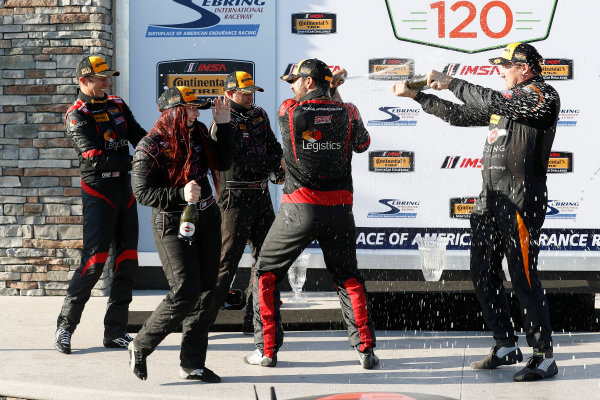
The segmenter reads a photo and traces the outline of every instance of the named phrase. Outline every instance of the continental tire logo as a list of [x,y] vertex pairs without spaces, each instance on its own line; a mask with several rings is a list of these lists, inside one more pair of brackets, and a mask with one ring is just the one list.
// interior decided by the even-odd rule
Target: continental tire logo
[[403,80],[411,78],[414,74],[414,60],[406,58],[378,58],[374,59],[369,59],[368,63],[369,79],[378,80]]
[[456,198],[450,198],[450,217],[460,219],[469,219],[473,208],[478,197],[458,197]]
[[573,153],[569,152],[551,152],[549,160],[547,173],[569,173],[573,172],[574,165],[573,164]]
[[175,86],[188,86],[201,101],[210,101],[224,94],[224,80],[231,71],[245,71],[254,77],[254,62],[243,60],[213,59],[189,59],[187,60],[166,61],[157,63],[157,74],[158,86],[157,99],[168,87]]
[[291,19],[291,33],[296,34],[327,34],[336,33],[336,14],[330,13],[316,13],[300,13],[292,14]]
[[568,80],[573,79],[573,60],[569,59],[544,59],[542,62],[542,75],[545,80]]
[[414,152],[406,151],[374,151],[369,153],[369,171],[376,172],[414,172]]

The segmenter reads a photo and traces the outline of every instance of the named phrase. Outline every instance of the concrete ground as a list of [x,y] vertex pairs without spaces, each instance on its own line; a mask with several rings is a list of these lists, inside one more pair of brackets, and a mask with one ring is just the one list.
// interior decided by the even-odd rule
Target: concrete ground
[[[485,356],[493,342],[488,334],[480,332],[379,331],[376,353],[382,361],[376,369],[367,371],[360,367],[355,350],[350,350],[344,331],[321,331],[287,332],[276,369],[245,365],[241,358],[254,349],[251,337],[236,333],[211,333],[207,366],[224,378],[221,384],[207,384],[181,380],[178,376],[179,334],[171,334],[148,359],[149,380],[140,382],[129,370],[127,351],[102,348],[102,322],[107,298],[91,298],[84,313],[82,321],[73,337],[73,352],[70,356],[59,353],[52,347],[56,318],[62,303],[62,297],[0,297],[0,396],[50,400],[161,399],[255,399],[254,386],[260,400],[270,399],[270,387],[274,387],[279,400],[328,393],[365,391],[430,394],[455,399],[600,399],[600,332],[561,332],[554,335],[555,353],[560,373],[555,378],[539,382],[517,383],[512,381],[512,376],[524,363],[491,371],[475,371],[470,369],[470,363]],[[131,310],[151,311],[162,299],[163,292],[135,292]],[[325,299],[321,297],[313,302],[321,307],[339,307],[335,298]],[[284,307],[300,307],[288,302],[284,299]],[[525,357],[530,356],[531,349],[523,348]]]

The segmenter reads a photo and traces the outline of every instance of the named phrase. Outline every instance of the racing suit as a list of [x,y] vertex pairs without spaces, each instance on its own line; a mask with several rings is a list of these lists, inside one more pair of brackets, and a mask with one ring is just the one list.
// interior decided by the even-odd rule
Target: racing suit
[[195,369],[204,367],[208,342],[208,332],[212,321],[201,317],[201,310],[208,307],[211,299],[209,293],[216,283],[221,243],[221,219],[219,209],[215,202],[208,178],[209,166],[205,148],[216,155],[217,168],[226,169],[231,165],[233,144],[229,124],[218,124],[218,141],[211,139],[204,124],[196,121],[190,131],[192,154],[189,181],[195,180],[201,188],[200,200],[197,204],[198,214],[195,226],[194,241],[190,243],[177,237],[181,213],[185,206],[184,187],[175,186],[168,177],[172,166],[172,149],[161,133],[153,130],[140,141],[134,154],[133,167],[133,190],[140,204],[152,207],[152,225],[154,238],[164,271],[171,290],[147,320],[135,338],[135,347],[145,355],[150,355],[164,338],[182,323],[182,337],[180,359],[182,367]]
[[136,121],[127,105],[118,96],[106,96],[102,99],[94,99],[80,92],[77,100],[68,110],[65,116],[66,132],[73,142],[80,163],[83,210],[83,246],[81,264],[71,279],[57,323],[57,327],[73,333],[80,320],[83,310],[102,272],[109,253],[111,242],[115,243],[114,277],[111,287],[104,322],[105,327],[104,334],[105,339],[111,340],[126,333],[129,306],[137,267],[138,220],[136,203],[132,193],[130,180],[131,160],[129,153],[129,143],[135,146],[146,132]]
[[[213,291],[213,300],[221,306],[230,287],[247,242],[250,246],[252,256],[256,261],[266,235],[275,217],[268,187],[269,174],[281,171],[282,150],[274,135],[266,112],[261,107],[253,106],[248,110],[232,101],[231,119],[230,123],[235,135],[235,153],[233,165],[227,170],[219,172],[219,193],[217,201],[222,215],[222,245],[220,267],[216,285]],[[245,324],[252,326],[252,286],[250,282],[247,294]],[[254,276],[256,262],[253,262],[250,277]]]
[[453,79],[448,87],[464,105],[454,103],[420,92],[414,99],[422,105],[424,111],[437,116],[453,125],[464,126],[490,126],[483,154],[483,188],[470,217],[472,239],[470,257],[471,278],[487,324],[498,343],[507,339],[517,342],[502,279],[501,259],[506,255],[513,288],[520,304],[528,345],[543,351],[552,349],[551,332],[548,304],[538,276],[537,261],[541,228],[545,218],[547,199],[546,173],[560,108],[559,95],[539,74],[509,90],[501,92],[471,84],[459,79]]
[[327,90],[315,89],[299,101],[288,99],[280,106],[279,117],[286,164],[284,193],[281,206],[274,222],[268,233],[259,257],[254,288],[254,322],[256,347],[267,357],[272,358],[281,346],[283,339],[280,310],[280,293],[276,285],[285,278],[292,263],[311,242],[317,239],[323,252],[326,266],[331,274],[339,296],[344,318],[347,325],[350,344],[362,351],[375,346],[375,333],[367,302],[367,294],[363,279],[357,267],[356,252],[356,230],[352,211],[353,195],[351,168],[352,152],[365,152],[370,144],[370,137],[364,126],[357,109],[353,104],[332,101]]

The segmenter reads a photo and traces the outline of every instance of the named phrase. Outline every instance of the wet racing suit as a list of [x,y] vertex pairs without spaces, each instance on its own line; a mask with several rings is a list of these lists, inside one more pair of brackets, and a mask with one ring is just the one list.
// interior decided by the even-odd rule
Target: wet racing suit
[[308,93],[301,101],[287,100],[279,108],[279,120],[286,164],[284,194],[275,221],[268,233],[259,257],[254,288],[254,326],[256,347],[267,357],[272,358],[283,343],[283,333],[280,311],[280,292],[276,285],[287,276],[287,271],[295,260],[310,243],[317,239],[323,252],[326,266],[331,274],[339,296],[343,315],[347,325],[350,344],[362,351],[375,346],[375,333],[367,302],[367,294],[363,279],[357,267],[356,252],[356,229],[352,211],[353,195],[351,168],[352,152],[365,152],[370,144],[370,137],[364,126],[356,107],[349,103],[340,103],[332,101],[327,90],[316,89]]
[[548,304],[537,273],[538,241],[546,213],[547,199],[546,173],[560,108],[560,100],[556,91],[538,75],[508,90],[501,92],[471,84],[459,79],[453,79],[448,87],[464,105],[454,103],[420,92],[415,98],[426,112],[439,117],[453,125],[462,126],[490,126],[483,154],[483,188],[471,214],[471,244],[470,263],[471,275],[486,323],[493,332],[495,339],[500,342],[507,339],[517,342],[502,279],[501,259],[506,255],[513,288],[520,304],[528,344],[542,351],[551,349],[551,330]]
[[103,99],[94,99],[80,92],[77,100],[68,110],[65,116],[66,132],[73,142],[80,163],[83,210],[83,248],[80,267],[76,270],[70,282],[56,326],[72,333],[79,323],[84,308],[94,286],[101,275],[109,254],[111,242],[115,242],[114,267],[114,277],[111,287],[104,322],[104,339],[112,340],[126,333],[129,306],[137,267],[138,221],[136,203],[132,193],[130,180],[131,160],[129,153],[129,144],[135,145],[147,133],[136,121],[127,105],[118,96],[107,96]]
[[[230,169],[219,172],[219,189],[218,202],[222,218],[222,246],[219,273],[212,298],[221,306],[230,287],[247,242],[249,243],[252,257],[256,260],[268,231],[275,217],[268,186],[270,173],[278,173],[281,169],[282,150],[273,133],[267,113],[261,107],[253,106],[248,110],[232,101],[231,119],[230,123],[235,135],[235,151],[234,162]],[[244,319],[245,325],[252,326],[252,278],[246,294],[247,300],[246,315]],[[254,276],[256,262],[253,262],[250,277]]]
[[190,133],[192,153],[189,181],[195,180],[201,188],[200,200],[197,204],[198,214],[195,226],[194,241],[190,242],[177,238],[181,213],[186,204],[183,185],[175,186],[169,177],[172,149],[161,133],[153,130],[141,140],[136,149],[133,162],[133,190],[140,204],[152,207],[151,223],[154,238],[164,272],[170,287],[170,292],[145,322],[135,339],[135,346],[145,355],[149,355],[167,335],[182,325],[182,336],[180,362],[182,367],[195,369],[204,367],[208,342],[208,333],[212,320],[202,315],[211,303],[210,292],[216,283],[221,244],[221,217],[208,179],[209,163],[205,149],[210,148],[216,157],[216,168],[227,169],[231,165],[233,153],[233,141],[228,124],[218,124],[217,141],[211,139],[204,124],[196,120]]

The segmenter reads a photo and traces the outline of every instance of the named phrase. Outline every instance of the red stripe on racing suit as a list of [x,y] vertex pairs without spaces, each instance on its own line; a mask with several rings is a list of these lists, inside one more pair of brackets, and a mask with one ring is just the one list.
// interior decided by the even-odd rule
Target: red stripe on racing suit
[[274,304],[275,274],[268,272],[259,277],[259,294],[260,314],[263,326],[263,340],[264,346],[263,351],[264,357],[273,358],[273,354],[275,343],[276,327],[274,317],[274,313],[275,309]]
[[117,257],[115,267],[115,272],[116,272],[121,262],[127,260],[137,260],[138,258],[138,254],[137,250],[130,249],[126,249],[128,250],[125,250]]
[[289,194],[283,194],[281,203],[304,203],[329,206],[338,205],[353,205],[353,193],[347,190],[327,191],[320,191],[302,187]]
[[111,207],[116,208],[114,204],[105,196],[96,190],[86,184],[82,181],[81,180],[82,189],[87,193],[92,196],[102,199],[109,203]]
[[344,286],[349,295],[354,315],[356,326],[361,340],[360,351],[365,351],[365,349],[373,347],[373,342],[368,325],[368,316],[366,298],[363,286],[354,277],[344,282]]
[[104,264],[106,261],[108,257],[108,252],[101,252],[103,253],[98,253],[91,257],[90,258],[84,267],[80,275],[84,275],[88,268],[92,265],[100,263],[100,264]]

